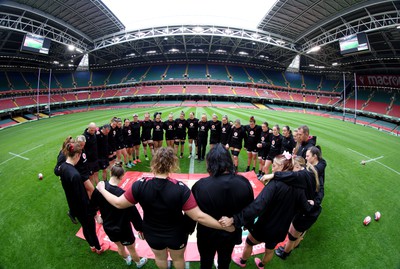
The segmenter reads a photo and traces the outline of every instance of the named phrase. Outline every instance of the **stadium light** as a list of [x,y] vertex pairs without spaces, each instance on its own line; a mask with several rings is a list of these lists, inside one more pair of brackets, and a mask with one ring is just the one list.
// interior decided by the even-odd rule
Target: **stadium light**
[[241,51],[237,54],[245,56],[249,54],[248,53],[244,51]]
[[79,53],[83,53],[83,51],[81,49],[77,48],[76,47],[76,51]]
[[75,46],[73,45],[68,45],[68,50],[70,51],[74,51],[75,50]]
[[154,54],[157,52],[154,50],[150,50],[145,53],[149,54]]
[[315,67],[315,65],[313,64],[309,64],[309,67]]
[[396,27],[398,28],[396,29],[400,29],[400,25]]
[[214,52],[216,53],[226,53],[226,50],[219,49]]
[[320,46],[316,46],[312,48],[306,52],[307,54],[319,51],[321,48]]
[[203,32],[205,30],[201,27],[197,26],[198,27],[193,28],[193,31],[197,33]]
[[179,52],[179,49],[173,48],[168,51],[172,53]]
[[336,62],[332,63],[332,66],[337,66],[338,64],[339,63]]
[[225,32],[224,30],[225,34],[229,35],[233,33],[232,30],[228,29],[225,29]]

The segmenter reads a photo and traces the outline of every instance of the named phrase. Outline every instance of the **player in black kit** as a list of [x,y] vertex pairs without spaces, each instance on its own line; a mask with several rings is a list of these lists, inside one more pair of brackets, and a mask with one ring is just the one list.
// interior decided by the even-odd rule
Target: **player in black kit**
[[129,119],[125,118],[127,119],[124,119],[124,124],[122,129],[124,144],[126,152],[128,162],[126,163],[127,168],[131,168],[136,165],[133,162],[132,164],[133,142],[133,137],[131,124]]
[[195,117],[193,112],[190,112],[189,117],[187,120],[188,135],[189,151],[189,157],[187,158],[192,158],[192,151],[193,141],[195,144],[195,159],[197,159],[198,153],[198,145],[197,141],[198,135],[198,124],[199,120],[196,118]]
[[212,115],[212,119],[213,120],[209,121],[210,137],[210,142],[209,140],[210,145],[210,149],[212,149],[213,148],[215,144],[220,143],[221,137],[221,129],[222,131],[221,121],[218,120],[218,116],[215,114]]
[[81,156],[82,149],[79,143],[68,143],[64,149],[64,153],[67,158],[65,162],[61,164],[59,171],[62,184],[70,210],[72,215],[76,217],[82,226],[84,236],[92,251],[101,254],[103,251],[99,243],[96,233],[94,215],[89,205],[90,201],[80,174],[74,166],[77,164]]
[[153,121],[151,121],[150,116],[150,114],[148,112],[144,114],[144,119],[141,123],[142,132],[141,137],[141,139],[143,146],[145,158],[148,162],[149,159],[147,153],[147,145],[149,146],[152,156],[154,153],[154,144],[152,139]]
[[209,127],[209,121],[208,123],[206,114],[202,114],[201,119],[198,123],[198,140],[197,138],[198,144],[198,157],[199,161],[203,161],[205,157],[206,148],[207,144],[208,135]]
[[133,121],[131,121],[131,126],[133,141],[133,154],[132,152],[133,158],[133,164],[141,163],[140,156],[140,132],[141,124],[138,119],[138,114],[133,114]]
[[99,169],[102,170],[102,178],[103,180],[107,180],[107,169],[109,165],[109,161],[108,157],[109,155],[108,136],[110,132],[110,125],[108,124],[104,124],[106,125],[101,126],[99,131],[96,134],[97,141],[98,155]]
[[258,179],[259,179],[265,174],[263,171],[264,165],[270,149],[272,136],[272,131],[268,126],[268,122],[264,122],[262,125],[262,130],[259,143],[257,145],[258,150],[259,168]]
[[86,153],[87,160],[87,164],[89,171],[90,175],[90,179],[92,182],[94,184],[98,182],[98,173],[99,169],[98,162],[98,153],[97,149],[96,130],[96,124],[92,122],[92,123],[89,124],[88,128],[84,131],[83,135],[84,135],[86,139],[86,143],[84,149]]
[[261,133],[261,127],[257,125],[254,116],[251,116],[249,121],[249,125],[246,125],[245,128],[247,136],[247,148],[246,146],[248,160],[247,161],[247,167],[246,172],[250,171],[250,167],[252,163],[254,165],[253,166],[252,170],[255,171],[257,159],[257,155],[258,151],[257,144],[259,142]]
[[117,153],[116,151],[117,161],[121,161],[122,160],[121,155],[123,156],[125,164],[126,167],[129,168],[126,148],[124,143],[123,126],[121,118],[117,118],[116,120],[117,124],[116,133],[116,145]]
[[226,148],[231,150],[231,152],[236,171],[238,171],[238,157],[243,145],[243,140],[245,143],[244,147],[246,148],[246,144],[247,138],[246,132],[239,119],[235,119],[235,123],[231,130],[231,134],[228,141],[228,144],[226,144]]
[[282,152],[286,151],[292,154],[293,153],[293,149],[296,147],[296,143],[293,137],[292,132],[289,126],[283,126],[282,131]]
[[153,128],[152,139],[154,146],[154,151],[155,151],[162,146],[164,133],[163,128],[163,123],[161,119],[161,114],[156,114],[155,119],[155,120],[153,123]]
[[180,146],[180,155],[179,155],[181,159],[183,158],[184,150],[184,146],[186,138],[187,121],[186,121],[185,117],[185,113],[182,111],[181,110],[180,117],[175,120],[175,142],[174,140],[175,148],[175,153],[178,154],[179,144]]
[[272,129],[273,131],[273,135],[271,139],[271,145],[265,164],[264,168],[264,172],[265,174],[269,174],[269,169],[273,161],[276,156],[282,153],[281,148],[282,150],[282,136],[280,133],[280,129],[279,125],[275,125]]
[[[222,144],[216,144],[207,155],[207,170],[210,176],[199,180],[193,185],[192,190],[194,196],[201,210],[219,220],[223,215],[231,216],[238,213],[254,200],[254,196],[252,187],[249,181],[242,176],[234,173],[234,166],[228,150]],[[201,259],[201,263],[200,268],[211,268],[214,260],[215,253],[218,252],[218,269],[228,269],[231,259],[232,252],[235,244],[240,244],[242,241],[242,230],[238,229],[233,233],[228,233],[224,231],[213,229],[197,224],[197,244]]]
[[110,131],[108,137],[109,156],[108,156],[110,168],[113,165],[116,159],[116,138],[117,132],[116,130],[117,126],[116,117],[113,117],[110,122]]
[[163,129],[165,130],[165,137],[166,143],[168,147],[174,148],[175,130],[175,123],[173,113],[170,113],[168,116],[168,120],[165,121],[163,125]]
[[[102,196],[98,190],[95,190],[91,200],[93,206],[99,207],[103,220],[103,228],[110,240],[116,244],[118,248],[118,252],[121,256],[126,261],[127,265],[131,265],[132,259],[136,264],[137,268],[141,268],[147,261],[147,258],[140,259],[135,248],[135,237],[132,230],[131,223],[133,224],[136,230],[140,233],[142,232],[142,219],[136,207],[134,206],[127,209],[118,209],[108,203],[106,199]],[[123,195],[125,191],[118,186],[125,172],[121,162],[115,163],[111,169],[111,176],[110,180],[105,182],[105,189],[111,193],[117,196]],[[129,254],[125,251],[128,250]]]
[[232,126],[230,122],[228,121],[228,117],[229,116],[225,115],[222,117],[221,130],[221,144],[225,146],[228,142],[229,139]]

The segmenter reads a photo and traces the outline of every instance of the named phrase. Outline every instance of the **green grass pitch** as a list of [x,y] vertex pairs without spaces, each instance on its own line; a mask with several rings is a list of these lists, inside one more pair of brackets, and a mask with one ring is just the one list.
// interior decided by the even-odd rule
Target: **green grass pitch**
[[[322,214],[317,222],[308,233],[300,248],[296,249],[285,262],[275,257],[267,268],[400,268],[400,235],[399,231],[400,209],[400,163],[399,158],[400,138],[368,128],[337,120],[302,114],[261,110],[213,108],[190,108],[160,107],[162,108],[108,110],[87,112],[55,117],[24,124],[0,131],[0,176],[1,180],[0,201],[0,268],[127,268],[116,252],[108,251],[100,256],[91,253],[87,244],[74,235],[80,227],[72,224],[66,215],[67,209],[66,199],[59,180],[52,172],[61,143],[66,136],[81,134],[89,122],[94,121],[99,125],[108,122],[112,116],[131,117],[134,112],[139,113],[142,119],[145,111],[153,112],[162,111],[165,120],[169,112],[174,112],[176,117],[182,109],[186,112],[194,111],[198,117],[203,111],[210,116],[214,113],[220,116],[227,114],[231,120],[238,118],[246,125],[250,115],[254,115],[258,124],[266,120],[271,125],[276,124],[297,127],[302,124],[308,124],[312,135],[318,136],[318,144],[322,146],[323,155],[327,162],[325,194]],[[382,214],[381,220],[364,227],[362,223],[365,216],[372,215],[379,210]],[[189,167],[188,150],[186,147],[185,158],[181,160],[181,173],[188,173]],[[371,158],[385,156],[377,160],[388,167],[372,161],[362,166],[359,161],[368,159],[355,152],[363,154]],[[243,150],[240,155],[240,163],[239,170],[243,171],[246,166],[246,155]],[[205,173],[205,164],[195,162],[195,173]],[[132,170],[148,171],[148,162],[145,161]],[[144,268],[156,268],[154,261],[150,261]],[[199,263],[191,263],[190,268],[199,268]],[[40,181],[37,176],[40,172],[44,174],[44,179]],[[254,262],[250,261],[247,268],[254,268]],[[239,268],[232,264],[231,268]],[[20,157],[11,154],[20,154]]]

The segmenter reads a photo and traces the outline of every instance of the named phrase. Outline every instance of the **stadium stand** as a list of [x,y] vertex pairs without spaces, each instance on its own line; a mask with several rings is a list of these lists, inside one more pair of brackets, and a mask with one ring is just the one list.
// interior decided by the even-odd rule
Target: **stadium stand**
[[243,68],[244,67],[236,66],[226,66],[227,70],[228,70],[230,75],[231,75],[233,81],[242,82],[251,82],[251,81]]
[[188,65],[187,71],[189,79],[206,79],[206,67],[205,65],[195,64],[192,64]]
[[211,77],[211,79],[218,80],[222,80],[227,81],[229,80],[227,70],[225,67],[226,66],[218,65],[212,65],[208,64],[207,67],[208,67],[208,71]]
[[168,71],[167,71],[165,80],[183,79],[186,71],[186,67],[187,65],[180,64],[177,64],[173,65],[168,65]]

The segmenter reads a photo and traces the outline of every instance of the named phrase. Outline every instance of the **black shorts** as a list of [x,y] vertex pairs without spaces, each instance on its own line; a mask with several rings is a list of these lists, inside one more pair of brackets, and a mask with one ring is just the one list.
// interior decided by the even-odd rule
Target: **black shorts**
[[99,170],[105,170],[109,165],[109,160],[107,159],[99,159],[98,162]]
[[137,146],[141,144],[141,143],[140,139],[135,139],[133,142],[133,146]]
[[272,153],[274,154],[268,154],[266,160],[271,160],[269,161],[273,162],[273,159],[278,155],[280,154],[276,154]]
[[175,139],[175,135],[173,134],[171,135],[165,135],[165,140],[174,140]]
[[220,143],[220,140],[218,139],[210,139],[209,144],[216,144]]
[[[116,159],[116,155],[114,154],[117,152],[113,151],[110,151],[109,154],[108,161],[111,162]],[[111,156],[113,157],[110,157]]]
[[270,235],[270,236],[263,234],[266,232],[264,231],[258,231],[258,229],[250,229],[249,231],[253,237],[255,239],[259,242],[261,242],[265,243],[265,248],[268,249],[275,249],[276,245],[284,240],[286,235],[283,236],[283,239],[278,239],[277,237]]
[[264,160],[266,160],[267,154],[266,150],[261,148],[260,148],[258,152],[258,157],[260,157]]
[[146,233],[145,232],[144,236],[148,244],[152,249],[161,250],[168,248],[174,250],[179,250],[184,248],[187,244],[188,239],[188,235],[182,232],[177,233],[179,234],[171,235],[170,237],[162,236],[164,237],[154,236],[152,234]]
[[135,243],[135,237],[133,233],[132,229],[126,229],[122,231],[118,232],[107,230],[109,229],[104,228],[105,231],[107,235],[112,242],[121,242],[122,245],[127,246],[131,245]]
[[151,135],[142,135],[141,140],[143,142],[150,140],[152,140],[151,137]]
[[247,149],[246,147],[247,152],[252,152],[257,153],[258,151],[258,149],[256,145],[247,145]]
[[93,162],[89,162],[87,163],[88,169],[90,173],[90,175],[92,175],[100,170],[99,168],[99,164],[97,160]]
[[126,143],[125,146],[125,148],[133,148],[133,142],[129,142],[131,143]]
[[116,146],[116,150],[120,150],[125,148],[125,145],[123,144],[117,144]]
[[180,134],[176,135],[174,139],[177,140],[186,140],[186,134]]
[[296,214],[294,218],[293,219],[292,223],[297,232],[304,232],[308,230],[317,220],[319,216],[319,214],[313,215],[312,216],[306,215],[299,213],[301,214]]
[[190,139],[197,140],[198,134],[196,133],[188,133],[188,139]]

